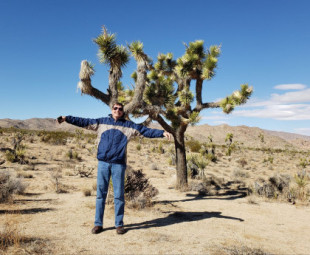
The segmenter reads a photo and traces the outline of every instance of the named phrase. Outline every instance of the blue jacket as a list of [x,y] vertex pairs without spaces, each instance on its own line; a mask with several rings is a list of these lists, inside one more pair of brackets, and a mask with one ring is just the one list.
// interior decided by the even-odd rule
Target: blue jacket
[[76,126],[83,127],[92,130],[97,131],[97,143],[98,141],[97,159],[103,161],[110,163],[115,163],[126,164],[126,156],[127,144],[131,137],[139,135],[150,138],[156,138],[163,137],[164,130],[152,129],[146,127],[124,119],[124,118],[119,119],[115,121],[110,113],[109,117],[105,117],[96,119],[83,118],[70,116],[66,116],[66,122],[72,124]]

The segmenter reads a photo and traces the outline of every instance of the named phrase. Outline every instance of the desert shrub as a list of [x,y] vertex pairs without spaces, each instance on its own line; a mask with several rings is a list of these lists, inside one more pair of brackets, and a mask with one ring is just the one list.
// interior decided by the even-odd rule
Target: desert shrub
[[141,144],[137,144],[136,148],[139,152],[141,149]]
[[212,194],[211,193],[211,187],[206,185],[207,184],[202,181],[198,181],[200,182],[191,182],[190,186],[190,190],[195,191],[199,192],[198,193],[198,195],[203,196]]
[[74,151],[71,149],[70,148],[66,155],[69,159],[81,160],[81,158],[78,153],[79,152]]
[[4,225],[3,231],[0,232],[0,252],[2,255],[1,251],[5,252],[8,248],[12,246],[17,246],[18,248],[23,241],[24,237],[21,235],[16,215],[14,216],[16,217],[10,217],[9,219],[8,215],[5,220]]
[[240,246],[224,247],[219,254],[228,255],[271,255],[271,254],[259,248],[254,248],[247,246],[243,244],[238,245]]
[[188,142],[187,140],[185,145],[187,145],[185,146],[189,148],[191,152],[199,152],[201,150],[202,146],[202,145],[199,141],[192,139],[191,138]]
[[296,197],[301,200],[306,200],[309,195],[307,191],[306,192],[306,187],[309,183],[310,178],[309,177],[304,169],[303,171],[299,172],[294,176],[295,182],[297,185]]
[[24,133],[18,132],[19,133],[15,133],[12,139],[12,141],[13,149],[7,149],[5,155],[7,160],[12,163],[16,162],[22,164],[26,164],[29,162],[24,158],[26,158],[25,155],[26,146],[23,145],[22,142],[25,138],[25,137]]
[[225,141],[227,145],[227,150],[226,155],[229,156],[231,155],[232,151],[233,151],[235,146],[232,140],[233,140],[233,134],[231,133],[227,133],[225,140]]
[[200,179],[203,178],[204,174],[204,170],[205,168],[208,164],[207,160],[202,156],[198,154],[190,154],[187,158],[188,175],[192,178],[196,178]]
[[210,161],[215,163],[216,161],[217,163],[217,156],[216,155],[212,153],[208,153],[205,157],[206,157],[206,159]]
[[39,134],[40,137],[42,142],[54,145],[64,145],[67,143],[67,139],[74,136],[74,134],[68,132],[56,131],[58,132],[48,131],[41,131]]
[[241,165],[241,167],[245,168],[243,167],[248,164],[248,163],[245,158],[242,158],[236,161]]
[[165,152],[165,150],[164,150],[162,142],[160,142],[158,146],[157,152],[160,154],[164,154]]
[[93,167],[86,167],[86,165],[84,164],[80,165],[77,165],[75,168],[75,175],[78,175],[83,178],[84,177],[88,177],[92,176],[95,168]]
[[143,170],[129,170],[131,171],[127,171],[125,182],[125,199],[129,201],[129,207],[137,208],[140,209],[152,205],[152,198],[156,196],[158,194],[158,190],[150,184],[149,180],[145,177],[145,174],[141,171]]
[[261,179],[261,180],[255,182],[254,191],[258,194],[264,196],[268,198],[278,198],[279,195],[284,194],[286,190],[288,192],[291,179],[290,176],[286,175],[281,175],[277,174],[272,177],[271,177],[266,181]]
[[299,166],[304,169],[305,168],[309,165],[310,165],[310,161],[309,161],[305,158],[300,158],[300,161],[298,165]]
[[10,172],[6,171],[1,171],[0,174],[0,202],[5,202],[11,199],[12,195],[15,194],[23,194],[26,188],[26,186],[22,181],[20,178],[16,178],[12,176]]
[[168,164],[171,165],[176,165],[176,160],[175,149],[173,145],[171,146],[169,146],[167,152],[168,150]]
[[237,177],[244,178],[248,178],[250,176],[249,173],[246,172],[241,170],[234,170],[233,173],[234,178],[239,178]]
[[265,162],[272,164],[273,164],[274,158],[275,157],[270,156],[269,157],[264,159],[263,162],[263,163],[267,163]]
[[56,193],[68,193],[68,187],[61,182],[62,176],[62,170],[59,168],[52,168],[54,169],[50,169],[50,175],[52,183],[54,187]]
[[211,177],[204,177],[200,180],[191,182],[190,187],[191,190],[193,191],[197,191],[199,196],[200,195],[202,196],[209,195],[213,195],[217,193],[222,187],[223,180],[219,178],[213,176]]
[[84,196],[91,196],[92,194],[92,190],[88,188],[84,188],[86,189],[83,189],[83,192]]

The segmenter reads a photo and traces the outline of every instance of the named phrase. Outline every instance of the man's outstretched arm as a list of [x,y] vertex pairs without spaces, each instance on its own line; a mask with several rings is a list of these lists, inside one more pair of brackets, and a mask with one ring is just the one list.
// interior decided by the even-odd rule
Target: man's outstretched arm
[[100,119],[96,119],[84,118],[69,116],[60,116],[57,118],[57,122],[60,124],[64,122],[66,122],[73,125],[95,131],[98,129],[98,124],[99,126]]

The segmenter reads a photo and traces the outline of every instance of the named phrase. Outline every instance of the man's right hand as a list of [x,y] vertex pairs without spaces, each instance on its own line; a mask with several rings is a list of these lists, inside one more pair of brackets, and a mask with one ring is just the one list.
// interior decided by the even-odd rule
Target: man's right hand
[[57,118],[57,122],[60,124],[66,120],[66,117],[64,116],[60,116]]

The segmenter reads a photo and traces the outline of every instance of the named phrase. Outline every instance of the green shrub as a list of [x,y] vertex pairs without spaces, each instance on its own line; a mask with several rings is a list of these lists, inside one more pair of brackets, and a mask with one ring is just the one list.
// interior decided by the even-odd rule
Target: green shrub
[[202,145],[199,141],[192,139],[186,142],[186,147],[188,147],[189,148],[191,152],[199,152],[201,150],[202,146]]
[[82,160],[81,159],[81,158],[77,152],[72,150],[71,148],[67,153],[66,156],[70,159]]
[[208,164],[207,160],[202,156],[197,154],[191,154],[187,157],[187,161],[188,173],[191,178],[196,178],[200,179],[204,177],[204,170],[205,168]]

